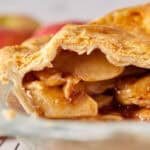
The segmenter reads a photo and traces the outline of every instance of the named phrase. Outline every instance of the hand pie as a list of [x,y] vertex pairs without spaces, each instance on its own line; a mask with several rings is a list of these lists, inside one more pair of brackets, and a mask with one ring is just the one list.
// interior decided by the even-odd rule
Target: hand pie
[[[144,78],[142,77],[148,74],[150,67],[150,32],[149,28],[150,14],[149,3],[142,6],[133,7],[115,11],[97,20],[84,25],[67,25],[61,29],[58,33],[53,36],[47,36],[36,39],[31,39],[21,44],[21,45],[6,47],[0,50],[0,80],[2,83],[11,81],[14,84],[13,93],[17,98],[19,102],[28,114],[40,116],[48,118],[67,118],[90,117],[97,117],[108,110],[109,113],[107,118],[116,114],[122,119],[124,114],[123,109],[118,110],[119,106],[123,107],[123,108],[129,105],[136,105],[136,108],[146,107],[150,104],[147,100],[148,95],[145,96],[142,102],[139,101],[141,94],[137,93],[137,89],[144,93],[148,84],[148,77]],[[130,83],[130,79],[131,81],[134,75],[135,81]],[[136,88],[140,85],[142,85],[140,88]]]
[[[14,84],[14,92],[25,111],[31,114],[35,114],[39,115],[44,114],[44,116],[49,118],[53,117],[58,118],[74,117],[87,116],[93,116],[97,115],[98,105],[92,97],[91,95],[95,93],[89,93],[85,91],[88,86],[88,82],[99,82],[105,80],[112,79],[120,75],[123,71],[123,67],[116,66],[110,63],[105,56],[100,49],[100,45],[103,49],[108,48],[104,40],[98,47],[98,38],[92,38],[97,34],[97,30],[93,33],[89,25],[81,26],[77,26],[71,25],[67,26],[50,40],[45,44],[45,40],[41,45],[42,38],[39,45],[38,40],[24,43],[20,46],[8,47],[0,51],[0,61],[2,62],[0,66],[1,70],[1,80],[11,80]],[[46,97],[42,96],[46,92],[40,92],[34,88],[39,88],[39,85],[49,93],[51,89],[57,93],[56,91],[62,95],[60,100],[54,95],[54,100],[48,96]],[[108,33],[102,32],[108,28],[100,27],[101,28],[98,34],[102,37],[108,36]],[[41,102],[35,104],[35,99],[37,100],[34,93],[41,93]],[[40,107],[41,104],[49,105],[47,106],[54,111],[48,111],[44,106]],[[58,105],[63,101],[64,101],[63,108],[65,109],[58,109]],[[54,103],[48,103],[49,97],[54,102],[59,104],[56,105],[51,105]],[[64,90],[67,84],[70,84],[67,92]],[[71,115],[66,116],[65,110]],[[84,36],[84,33],[87,29],[87,35]],[[80,101],[82,101],[82,105],[78,105]],[[72,35],[77,31],[77,35]],[[33,82],[35,86],[30,86]],[[57,107],[57,112],[55,108],[55,107]],[[74,110],[74,113],[70,112]],[[76,107],[77,113],[75,110]],[[8,70],[5,68],[9,68]]]

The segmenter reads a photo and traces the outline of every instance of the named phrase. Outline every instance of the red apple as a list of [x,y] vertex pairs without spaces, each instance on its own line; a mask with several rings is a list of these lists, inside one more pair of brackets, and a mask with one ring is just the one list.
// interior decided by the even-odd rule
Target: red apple
[[39,29],[35,32],[33,36],[35,37],[39,37],[50,34],[54,34],[60,30],[64,25],[69,24],[83,24],[86,22],[80,21],[67,21],[63,22],[60,22],[48,25]]
[[29,17],[21,16],[15,16],[11,15],[13,16],[0,16],[0,47],[6,46],[10,45],[19,44],[31,36],[35,30],[39,27],[39,23],[33,19]]

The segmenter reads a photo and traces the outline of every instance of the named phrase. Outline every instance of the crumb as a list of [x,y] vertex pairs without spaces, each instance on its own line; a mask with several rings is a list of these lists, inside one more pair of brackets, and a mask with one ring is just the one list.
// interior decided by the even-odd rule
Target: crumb
[[11,120],[15,118],[16,116],[16,111],[12,109],[6,109],[2,111],[2,113],[6,120]]

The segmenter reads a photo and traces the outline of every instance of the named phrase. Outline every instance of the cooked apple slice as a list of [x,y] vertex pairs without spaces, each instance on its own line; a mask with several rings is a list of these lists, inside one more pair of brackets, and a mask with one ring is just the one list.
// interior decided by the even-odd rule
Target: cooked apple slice
[[81,56],[80,60],[81,60],[75,68],[75,70],[74,74],[78,77],[85,81],[98,81],[102,80],[111,79],[117,76],[121,73],[122,73],[123,69],[120,67],[115,66],[109,63],[106,59],[104,55],[99,51],[94,51],[93,53],[89,55],[85,55]]
[[75,97],[76,99],[78,95],[79,97],[83,91],[82,85],[80,84],[79,83],[80,80],[72,77],[69,77],[66,79],[66,83],[63,88],[64,96],[66,99],[73,100]]
[[80,62],[79,57],[76,53],[69,51],[71,52],[67,51],[62,51],[58,53],[58,54],[52,63],[54,68],[55,69],[59,71],[60,72],[67,74],[72,74],[76,65],[77,65],[77,64],[79,60]]
[[96,50],[89,55],[83,54],[85,55],[77,55],[76,53],[72,52],[68,52],[63,51],[57,56],[53,62],[54,66],[54,68],[56,68],[61,71],[66,73],[70,73],[74,76],[85,81],[99,81],[104,80],[111,79],[117,76],[123,72],[123,68],[121,67],[114,66],[114,65],[109,63],[105,57],[99,50]]
[[43,82],[39,81],[34,81],[36,82],[29,83],[26,88],[29,91],[32,98],[32,102],[38,114],[48,118],[69,118],[76,117],[93,116],[97,115],[97,112],[98,108],[97,104],[90,96],[86,95],[82,95],[81,97],[77,97],[77,99],[71,102],[67,100],[64,96],[62,89],[55,87],[50,87],[46,86]]
[[64,84],[66,82],[64,78],[62,78],[61,73],[58,72],[54,69],[50,69],[46,68],[42,71],[40,71],[34,72],[34,74],[38,79],[42,81],[48,86],[58,86]]
[[113,96],[103,95],[101,94],[94,97],[94,98],[98,104],[98,108],[103,108],[101,107],[107,106],[111,104],[113,100]]
[[113,79],[110,80],[106,80],[97,82],[83,82],[85,89],[86,93],[90,95],[95,95],[100,94],[109,89],[115,88],[114,87],[115,80]]
[[107,121],[122,121],[124,119],[121,115],[120,113],[116,112],[117,113],[113,112],[115,113],[105,114],[107,115],[102,115],[100,118],[100,120]]

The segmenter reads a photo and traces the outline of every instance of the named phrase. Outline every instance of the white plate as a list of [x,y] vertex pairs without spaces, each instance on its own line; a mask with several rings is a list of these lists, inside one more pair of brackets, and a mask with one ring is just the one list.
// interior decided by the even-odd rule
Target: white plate
[[[28,150],[32,148],[37,150],[37,148],[40,150],[45,150],[55,146],[57,146],[58,150],[61,150],[62,147],[59,145],[65,145],[66,149],[67,150],[67,147],[70,148],[70,144],[75,148],[80,150],[81,147],[87,150],[92,150],[94,145],[95,150],[99,149],[101,147],[110,149],[116,146],[116,147],[120,146],[120,142],[128,143],[124,147],[128,148],[132,147],[132,149],[142,146],[146,147],[150,146],[149,142],[150,136],[150,123],[146,122],[133,122],[129,121],[113,122],[83,122],[79,121],[59,120],[49,120],[31,117],[24,114],[18,112],[15,118],[11,120],[6,119],[2,113],[0,113],[0,135],[16,136],[14,137],[19,136],[27,148]],[[12,85],[2,86],[0,86],[1,92],[1,106],[1,111],[8,108],[4,103],[7,97],[7,96],[11,89]]]

